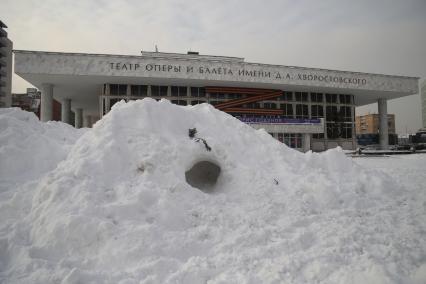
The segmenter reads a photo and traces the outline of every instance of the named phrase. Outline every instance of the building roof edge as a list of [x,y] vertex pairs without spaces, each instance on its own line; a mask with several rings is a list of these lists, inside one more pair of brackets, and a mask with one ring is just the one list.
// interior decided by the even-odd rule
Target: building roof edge
[[[323,71],[340,72],[353,74],[368,75],[388,77],[402,78],[409,79],[415,79],[419,80],[422,78],[413,76],[393,75],[384,74],[353,71],[341,70],[330,69],[320,68],[315,68],[299,66],[294,66],[274,64],[270,64],[251,62],[237,62],[235,63],[248,64],[262,66],[284,67],[289,68],[296,68],[301,69]],[[111,56],[123,58],[137,58],[146,57],[139,55],[129,55],[107,54],[87,53],[65,52],[39,51],[23,50],[14,49],[12,53],[16,53],[31,54],[36,53],[56,55],[62,55],[85,56],[100,56],[102,57]],[[213,56],[209,55],[207,56],[212,57],[212,59],[205,57],[208,55],[204,55],[204,57],[202,56],[198,59],[194,57],[189,58],[177,57],[170,57],[166,56],[162,57],[147,57],[150,58],[172,59],[189,60],[208,61],[219,62],[221,61],[226,62],[226,60],[219,60],[214,58],[232,58],[234,59],[239,57]]]

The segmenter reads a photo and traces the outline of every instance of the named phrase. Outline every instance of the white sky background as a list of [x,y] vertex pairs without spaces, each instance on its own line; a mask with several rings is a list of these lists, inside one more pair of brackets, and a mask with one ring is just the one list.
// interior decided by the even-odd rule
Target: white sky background
[[[142,50],[153,51],[156,44],[162,52],[185,52],[189,50],[198,51],[203,54],[244,57],[248,62],[255,62],[343,70],[412,76],[426,78],[426,0],[379,0],[265,1],[160,1],[120,1],[104,0],[84,1],[48,0],[38,1],[0,0],[0,18],[8,27],[9,38],[13,41],[15,49],[96,53],[128,54],[137,55]],[[421,106],[419,94],[394,100],[388,102],[388,112],[396,114],[396,125],[398,133],[414,132],[421,127]],[[13,78],[13,92],[23,92],[30,85],[15,74]],[[377,104],[357,108],[357,115],[377,111]]]

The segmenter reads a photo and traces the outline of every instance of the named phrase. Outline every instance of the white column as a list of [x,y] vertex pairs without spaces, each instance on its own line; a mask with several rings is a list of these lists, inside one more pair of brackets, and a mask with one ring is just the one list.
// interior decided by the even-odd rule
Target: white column
[[147,88],[147,96],[149,97],[153,96],[152,95],[151,85],[148,85]]
[[83,116],[82,112],[83,112],[81,108],[77,108],[75,111],[75,128],[81,128],[82,126],[83,121],[81,120],[83,120]]
[[170,97],[171,97],[171,93],[172,95],[171,90],[171,86],[167,86],[167,96]]
[[131,85],[129,84],[127,84],[126,92],[126,96],[129,98],[131,95]]
[[352,150],[354,150],[358,148],[356,137],[356,133],[355,116],[355,107],[352,106],[351,108],[351,112],[352,118],[351,116],[352,130]]
[[40,119],[44,122],[49,121],[53,119],[53,85],[51,84],[42,84],[41,93],[41,100]]
[[62,101],[61,108],[61,120],[62,122],[70,124],[72,122],[70,121],[71,115],[71,100],[69,99],[65,99]]
[[91,115],[84,115],[83,118],[83,127],[90,128],[92,125],[92,119]]
[[307,133],[304,133],[303,136],[303,152],[309,152],[307,151],[311,150],[311,134]]
[[[327,150],[328,148],[328,142],[327,125],[327,107],[326,103],[324,104],[323,105],[324,122],[324,149]],[[325,94],[324,95],[325,97]],[[324,99],[325,101],[325,98]]]
[[379,99],[378,102],[379,122],[379,137],[380,145],[381,149],[385,150],[388,149],[388,129],[387,108],[387,100],[385,99]]
[[110,95],[110,84],[105,84],[105,95]]

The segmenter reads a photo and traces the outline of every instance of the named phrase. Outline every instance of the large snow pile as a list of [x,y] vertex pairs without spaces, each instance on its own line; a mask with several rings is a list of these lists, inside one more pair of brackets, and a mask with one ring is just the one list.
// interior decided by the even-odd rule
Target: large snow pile
[[65,159],[68,152],[77,139],[85,130],[78,130],[69,125],[53,121],[46,123],[41,123],[36,116],[32,113],[24,111],[18,108],[0,108],[0,192],[8,188],[15,187],[18,185],[34,179],[49,171],[53,170],[61,160]]
[[[321,154],[301,154],[276,141],[263,131],[257,131],[208,105],[180,107],[169,102],[146,99],[142,101],[116,104],[110,113],[77,140],[65,160],[55,165],[52,160],[51,170],[35,182],[7,190],[0,199],[0,282],[21,283],[332,283],[420,283],[426,274],[426,245],[423,239],[426,233],[425,200],[412,210],[410,206],[415,200],[413,191],[407,191],[390,177],[379,171],[367,171],[356,165],[338,149]],[[188,169],[203,160],[221,167],[217,183],[198,189],[189,185],[186,179]],[[197,128],[195,138],[188,137],[188,129]],[[16,153],[12,152],[8,158],[12,162]]]

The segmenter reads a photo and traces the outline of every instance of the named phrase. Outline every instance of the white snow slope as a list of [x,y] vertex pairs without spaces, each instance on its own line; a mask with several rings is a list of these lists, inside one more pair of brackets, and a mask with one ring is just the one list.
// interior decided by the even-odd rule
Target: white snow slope
[[[37,176],[34,181],[0,191],[0,282],[9,283],[309,283],[423,283],[426,278],[426,201],[424,188],[419,187],[414,190],[381,170],[363,169],[337,149],[320,154],[301,154],[276,141],[263,131],[257,131],[206,104],[182,107],[164,101],[146,100],[116,104],[111,112],[77,140],[64,160],[57,159],[41,171],[31,166],[28,175]],[[213,193],[205,193],[188,185],[184,173],[195,163],[202,160],[215,161],[223,170]],[[204,145],[188,138],[188,128],[195,128],[213,150],[207,151]],[[19,152],[2,153],[13,167]],[[15,181],[20,180],[14,171],[0,176],[2,180],[9,176]],[[3,147],[10,147],[15,141],[1,139]],[[419,165],[425,166],[426,156],[419,158]],[[58,139],[49,136],[49,144]]]
[[65,159],[68,152],[79,136],[85,132],[85,129],[76,129],[68,124],[52,121],[45,123],[41,123],[33,113],[23,111],[18,108],[0,108],[0,192],[39,177],[43,174],[54,169],[61,160]]

